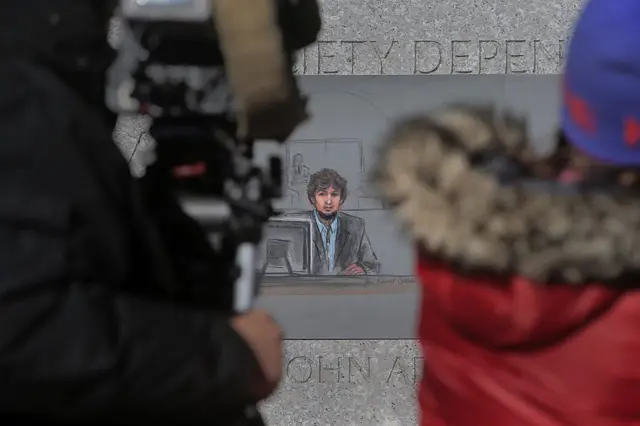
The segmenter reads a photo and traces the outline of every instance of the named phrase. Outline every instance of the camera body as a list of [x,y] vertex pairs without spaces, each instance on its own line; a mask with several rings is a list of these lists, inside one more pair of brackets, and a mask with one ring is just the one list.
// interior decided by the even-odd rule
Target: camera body
[[[167,197],[180,199],[184,211],[203,225],[212,241],[214,257],[206,256],[201,261],[209,268],[213,267],[220,282],[210,285],[233,286],[231,311],[242,312],[251,308],[257,292],[256,249],[261,240],[263,224],[273,215],[271,200],[281,196],[282,165],[279,157],[272,157],[266,170],[253,164],[253,140],[247,137],[239,137],[236,110],[214,21],[212,0],[120,0],[123,34],[117,57],[107,74],[106,103],[111,110],[119,114],[145,114],[153,119],[149,134],[155,141],[155,161],[146,168],[143,185],[149,206],[162,206]],[[282,52],[292,66],[295,51],[315,41],[320,29],[319,10],[315,0],[272,0],[282,38]],[[262,422],[254,407],[248,406],[244,414],[250,424],[260,425]],[[195,303],[220,302],[205,289],[206,294],[194,295]],[[246,11],[228,0],[221,0],[241,14]]]
[[[270,201],[281,195],[282,164],[279,157],[272,157],[267,168],[259,168],[253,162],[254,139],[238,136],[237,111],[216,29],[212,0],[121,0],[119,11],[122,22],[122,36],[115,61],[107,73],[106,105],[117,114],[141,114],[151,116],[152,124],[149,133],[155,142],[154,162],[145,168],[145,187],[153,189],[156,198],[177,197],[186,212],[205,226],[213,240],[224,242],[213,247],[217,254],[221,280],[234,286],[234,311],[244,311],[252,305],[256,290],[255,250],[261,239],[263,225],[273,214]],[[296,50],[314,42],[320,30],[319,10],[315,0],[271,0],[276,14],[278,30],[282,35],[282,52],[292,65]],[[232,2],[226,2],[240,14],[246,13]]]
[[211,0],[122,0],[120,6],[123,29],[122,39],[117,58],[109,71],[106,96],[107,106],[113,111],[124,114],[148,114],[154,117],[175,117],[189,115],[230,116],[234,108],[231,94],[226,79],[223,61],[213,24]]
[[[213,20],[212,0],[120,0],[120,14],[123,21],[123,36],[117,59],[109,70],[106,98],[108,107],[115,112],[127,114],[137,114],[141,112],[155,116],[175,116],[196,114],[205,115],[232,115],[235,107],[232,95],[227,82],[223,57]],[[282,34],[282,48],[293,66],[294,56],[297,51],[316,41],[321,25],[317,0],[272,0],[277,10],[277,21]]]
[[153,22],[169,21],[200,22],[211,21],[212,10],[210,0],[128,0],[121,2],[122,14],[126,18],[134,20]]

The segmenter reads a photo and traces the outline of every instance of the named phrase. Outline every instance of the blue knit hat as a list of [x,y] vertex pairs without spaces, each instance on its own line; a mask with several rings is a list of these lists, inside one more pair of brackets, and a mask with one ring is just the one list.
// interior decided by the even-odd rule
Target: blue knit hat
[[590,155],[608,163],[623,166],[640,166],[640,0],[590,0],[586,4],[577,22],[570,42],[564,78],[562,116],[562,127],[570,143]]

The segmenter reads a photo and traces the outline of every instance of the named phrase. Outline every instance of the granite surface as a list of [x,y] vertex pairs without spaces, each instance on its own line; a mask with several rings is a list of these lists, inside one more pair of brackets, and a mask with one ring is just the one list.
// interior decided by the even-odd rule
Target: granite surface
[[[295,69],[297,74],[304,75],[453,74],[554,74],[560,72],[565,53],[567,36],[573,20],[582,4],[582,0],[538,0],[534,1],[496,0],[449,0],[445,2],[421,0],[394,1],[384,0],[321,0],[324,26],[319,42],[299,53]],[[114,43],[118,40],[119,26],[115,22],[111,36]]]
[[416,425],[416,414],[415,385],[421,374],[422,358],[414,340],[369,340],[365,341],[343,340],[300,340],[287,342],[284,363],[284,377],[279,391],[260,408],[269,426],[367,426],[371,425],[394,426]]
[[[441,2],[422,0],[322,0],[324,27],[320,42],[300,52],[295,69],[299,75],[457,74],[555,74],[560,73],[565,53],[567,37],[571,24],[583,2],[579,0],[450,0]],[[416,424],[415,381],[420,375],[421,356],[413,340],[291,340],[286,342],[285,377],[279,391],[261,407],[268,424],[276,426],[367,426],[371,425],[400,426]],[[123,150],[130,155],[147,123],[143,118],[121,119],[116,136]],[[133,164],[134,172],[141,172],[144,159],[136,154]],[[139,150],[144,153],[151,142],[143,135]],[[118,26],[113,25],[112,40],[117,42]]]
[[567,36],[573,20],[582,4],[581,0],[537,0],[533,1],[499,0],[458,0],[438,1],[416,0],[399,1],[379,0],[322,0],[324,27],[319,43],[306,49],[298,59],[296,70],[298,74],[346,74],[350,75],[409,74],[500,74],[513,73],[540,74],[559,73],[563,61]]

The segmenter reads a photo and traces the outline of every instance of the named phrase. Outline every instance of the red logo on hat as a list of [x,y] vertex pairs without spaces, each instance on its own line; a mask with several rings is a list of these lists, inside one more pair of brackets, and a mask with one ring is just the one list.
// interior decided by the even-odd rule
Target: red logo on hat
[[570,91],[565,81],[564,88],[564,97],[567,110],[571,118],[579,128],[585,132],[593,134],[597,132],[597,120],[590,107],[586,101]]
[[631,147],[635,147],[640,141],[640,122],[636,118],[632,117],[628,117],[624,123],[624,140],[627,145]]

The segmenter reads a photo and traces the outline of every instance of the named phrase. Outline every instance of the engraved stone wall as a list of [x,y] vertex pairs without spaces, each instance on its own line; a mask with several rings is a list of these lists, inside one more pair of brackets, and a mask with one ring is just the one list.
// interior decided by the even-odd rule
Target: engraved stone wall
[[[299,53],[295,66],[295,74],[332,76],[345,75],[456,75],[462,82],[476,74],[560,74],[564,59],[571,25],[583,2],[579,0],[462,0],[435,1],[418,0],[322,0],[324,28],[319,42]],[[421,356],[413,340],[388,340],[407,337],[407,315],[414,316],[414,308],[407,300],[400,304],[380,303],[372,300],[363,304],[366,293],[340,295],[340,303],[330,304],[320,290],[316,296],[292,296],[287,289],[269,295],[267,304],[294,334],[287,344],[284,362],[285,376],[279,392],[262,406],[268,424],[278,426],[318,425],[355,426],[383,425],[387,426],[416,425],[415,385],[420,375]],[[552,118],[554,105],[550,108],[540,105],[539,90],[534,83],[521,94],[527,80],[505,81],[495,96],[504,104],[514,104],[527,111],[537,110],[532,118],[534,125],[538,119],[542,140]],[[143,119],[131,118],[121,121],[115,136],[129,156],[146,125]],[[401,335],[393,335],[394,327],[382,327],[379,322],[371,321],[379,310],[398,309],[383,316],[402,318]],[[291,306],[303,301],[311,306],[331,306],[323,319],[318,312],[314,318],[290,318],[291,311],[308,317],[308,310],[295,310]],[[463,100],[467,91],[477,98],[486,99],[479,88],[467,88],[462,84],[448,95],[434,94],[438,98]],[[319,338],[345,338],[322,332],[323,324],[330,325],[332,330],[348,335],[350,340],[312,340]],[[328,124],[316,128],[308,138],[324,138]],[[338,316],[330,310],[348,310],[351,302],[359,304],[349,318],[343,311]],[[138,152],[143,152],[150,143],[144,136]],[[295,322],[310,327],[306,332],[295,327]],[[134,169],[140,172],[141,164],[136,154]],[[319,303],[313,303],[309,297],[318,297]],[[118,39],[115,26],[112,38]],[[357,340],[376,337],[381,340]],[[407,251],[398,250],[404,257]]]

